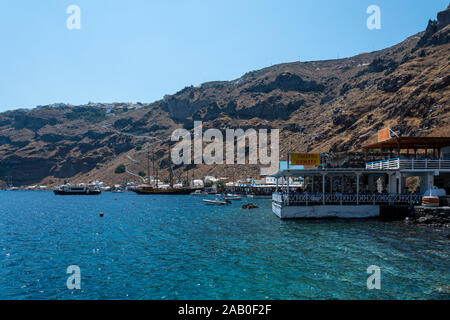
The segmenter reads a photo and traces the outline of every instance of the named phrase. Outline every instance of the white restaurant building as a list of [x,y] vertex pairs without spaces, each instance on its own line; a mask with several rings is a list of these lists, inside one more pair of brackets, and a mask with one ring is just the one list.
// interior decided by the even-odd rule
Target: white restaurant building
[[[423,192],[436,186],[450,191],[450,137],[395,137],[363,147],[367,155],[378,157],[378,161],[366,162],[365,167],[355,168],[330,168],[322,165],[312,169],[289,169],[281,170],[272,176],[277,180],[289,181],[291,177],[303,177],[305,181],[305,188],[301,190],[295,189],[289,186],[278,188],[272,197],[272,208],[274,213],[282,219],[297,218],[366,218],[379,216],[382,207],[406,207],[420,203]],[[417,177],[420,188],[414,193],[408,192],[406,181],[410,177]],[[380,181],[384,182],[382,186],[377,185]]]

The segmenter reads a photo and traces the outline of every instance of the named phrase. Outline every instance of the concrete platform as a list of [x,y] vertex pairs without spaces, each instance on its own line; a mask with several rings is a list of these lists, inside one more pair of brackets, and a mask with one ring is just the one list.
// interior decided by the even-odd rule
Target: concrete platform
[[332,218],[353,219],[380,217],[380,205],[324,205],[302,206],[283,206],[275,202],[272,202],[272,211],[281,219],[323,219]]

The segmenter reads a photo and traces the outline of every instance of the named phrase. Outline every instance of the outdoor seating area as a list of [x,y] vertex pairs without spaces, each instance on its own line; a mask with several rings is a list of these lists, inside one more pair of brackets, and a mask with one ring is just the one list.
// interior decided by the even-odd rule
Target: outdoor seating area
[[[379,216],[381,206],[393,207],[410,207],[421,204],[423,194],[428,190],[436,187],[444,189],[450,187],[450,137],[401,137],[391,138],[389,130],[388,138],[364,147],[367,159],[369,155],[379,155],[378,160],[370,162],[366,162],[364,167],[358,168],[329,168],[317,162],[313,168],[292,170],[288,168],[273,175],[277,182],[277,188],[272,197],[272,204],[273,212],[281,218],[342,217],[351,218],[370,217]],[[301,188],[291,188],[290,181],[302,176],[304,182]],[[319,154],[296,154],[296,158],[319,158]],[[417,181],[415,189],[410,190],[406,180],[413,178]],[[279,189],[278,180],[287,182]],[[392,157],[396,153],[398,157]]]

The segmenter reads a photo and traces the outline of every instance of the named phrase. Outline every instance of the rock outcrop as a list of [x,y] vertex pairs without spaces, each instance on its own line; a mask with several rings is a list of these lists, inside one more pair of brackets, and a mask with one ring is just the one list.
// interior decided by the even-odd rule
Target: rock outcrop
[[410,223],[427,225],[435,227],[439,227],[450,228],[450,207],[431,208],[421,207],[415,207],[413,210],[412,215],[406,219],[406,222]]
[[447,9],[437,14],[437,20],[430,20],[428,24],[427,28],[424,34],[416,46],[415,50],[422,47],[432,45],[441,45],[449,43],[450,39],[450,35],[449,34],[450,30],[449,26],[450,22],[450,4]]

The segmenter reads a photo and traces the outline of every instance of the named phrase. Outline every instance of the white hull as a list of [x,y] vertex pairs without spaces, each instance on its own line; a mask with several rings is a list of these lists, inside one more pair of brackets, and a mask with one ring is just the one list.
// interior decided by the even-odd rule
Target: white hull
[[224,197],[224,200],[228,200],[233,201],[238,200],[242,200],[242,197]]
[[348,206],[332,205],[299,206],[286,206],[284,207],[272,201],[272,210],[280,219],[312,219],[331,218],[354,219],[378,217],[380,216],[380,205],[348,205]]
[[222,205],[220,206],[228,205],[228,203],[226,202],[214,200],[211,200],[203,199],[203,202],[207,204],[208,205]]
[[270,195],[247,195],[247,198],[262,199],[272,199],[272,196]]

